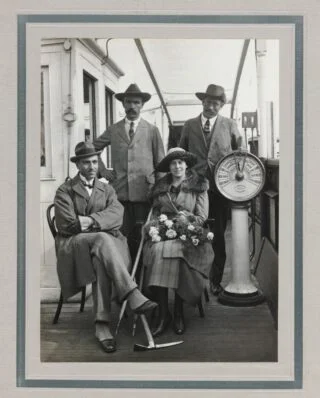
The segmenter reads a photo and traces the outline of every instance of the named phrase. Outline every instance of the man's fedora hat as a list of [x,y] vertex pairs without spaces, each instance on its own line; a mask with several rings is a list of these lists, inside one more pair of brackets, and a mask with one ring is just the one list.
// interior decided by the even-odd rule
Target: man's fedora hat
[[124,98],[130,96],[137,96],[142,98],[143,102],[147,102],[151,97],[151,94],[150,94],[146,92],[142,92],[139,88],[135,83],[131,84],[130,84],[126,91],[122,93],[119,93],[115,94],[115,98],[122,102],[123,102]]
[[75,150],[75,156],[71,157],[70,161],[75,163],[76,162],[81,159],[92,156],[97,155],[98,155],[103,151],[96,151],[95,147],[94,146],[91,142],[81,142],[76,145]]
[[193,154],[184,150],[183,148],[176,147],[170,149],[167,154],[159,163],[156,167],[155,171],[160,172],[169,172],[170,168],[170,164],[172,160],[179,159],[184,160],[186,163],[188,167],[193,167],[197,162],[197,157]]
[[206,97],[210,97],[221,100],[225,105],[226,101],[226,97],[224,88],[221,86],[210,84],[207,88],[206,92],[196,92],[196,94],[195,94],[201,101]]

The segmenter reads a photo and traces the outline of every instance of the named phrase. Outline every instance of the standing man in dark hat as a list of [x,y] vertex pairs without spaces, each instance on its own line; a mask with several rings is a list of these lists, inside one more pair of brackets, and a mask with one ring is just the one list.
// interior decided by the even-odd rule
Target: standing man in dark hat
[[75,155],[70,160],[75,163],[79,172],[74,178],[67,181],[58,188],[54,199],[55,211],[55,220],[58,233],[55,239],[57,258],[57,270],[64,300],[79,292],[82,286],[92,283],[93,306],[95,319],[95,334],[103,350],[108,353],[114,352],[116,348],[116,342],[110,330],[111,300],[112,290],[116,293],[119,301],[127,300],[132,310],[136,313],[141,314],[151,310],[156,307],[156,303],[149,300],[139,291],[128,270],[131,265],[131,261],[126,239],[119,230],[122,224],[123,216],[123,207],[119,202],[113,188],[109,185],[98,180],[96,176],[98,169],[98,158],[100,154],[90,142],[81,142],[75,146]]
[[[119,93],[115,95],[116,99],[122,102],[126,115],[124,119],[108,127],[106,131],[94,140],[93,144],[97,150],[103,150],[106,146],[111,145],[111,151],[112,165],[115,176],[114,180],[110,181],[115,190],[120,201],[124,207],[124,216],[122,232],[127,236],[131,255],[134,260],[138,246],[139,238],[137,239],[139,232],[135,227],[137,221],[145,221],[149,212],[150,208],[147,198],[147,194],[155,182],[157,175],[153,174],[154,169],[164,156],[164,146],[158,128],[140,117],[140,113],[144,105],[151,97],[150,93],[142,92],[136,84],[131,84],[124,93]],[[105,167],[100,165],[100,176],[108,179],[109,174]]]
[[196,95],[202,102],[203,110],[201,114],[195,118],[187,120],[183,128],[180,141],[179,146],[193,153],[197,156],[198,162],[194,168],[201,174],[208,178],[210,185],[208,193],[209,197],[209,218],[215,219],[214,224],[214,236],[213,247],[215,256],[210,275],[210,286],[212,294],[217,295],[222,291],[221,282],[223,275],[226,258],[225,233],[228,216],[228,201],[220,194],[215,186],[214,177],[215,166],[220,159],[227,154],[236,149],[241,145],[241,138],[235,121],[231,119],[219,115],[219,112],[226,102],[225,88],[211,83],[207,88],[206,92],[197,92]]

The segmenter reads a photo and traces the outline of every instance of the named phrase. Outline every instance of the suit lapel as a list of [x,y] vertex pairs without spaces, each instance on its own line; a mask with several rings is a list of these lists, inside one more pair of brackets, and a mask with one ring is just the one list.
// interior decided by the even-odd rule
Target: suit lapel
[[73,180],[72,187],[73,191],[80,196],[86,199],[87,200],[89,199],[89,195],[83,184],[81,182],[79,175],[77,175]]
[[221,130],[222,121],[222,117],[219,115],[217,115],[217,118],[215,124],[213,128],[212,136],[211,139],[208,153],[210,153],[213,148],[214,143],[216,142],[219,134]]
[[130,144],[130,141],[125,129],[125,123],[124,119],[118,124],[117,128],[117,132],[120,138],[126,142],[128,144]]
[[79,175],[77,175],[73,180],[72,185],[73,195],[73,199],[72,199],[74,204],[76,213],[80,215],[84,215],[86,214],[86,210],[89,199],[89,195],[83,184],[81,183]]
[[98,203],[103,202],[104,192],[104,185],[96,178],[94,183],[94,187],[86,208],[86,214],[90,214],[94,212],[95,212],[95,205]]
[[204,147],[207,151],[208,147],[202,128],[201,117],[201,115],[199,115],[199,117],[194,120],[193,127],[194,132],[195,132],[200,140],[204,146]]
[[133,138],[129,145],[130,146],[134,145],[134,144],[140,137],[144,135],[144,133],[147,129],[147,125],[143,119],[140,119],[139,123],[138,124],[134,136],[133,134]]

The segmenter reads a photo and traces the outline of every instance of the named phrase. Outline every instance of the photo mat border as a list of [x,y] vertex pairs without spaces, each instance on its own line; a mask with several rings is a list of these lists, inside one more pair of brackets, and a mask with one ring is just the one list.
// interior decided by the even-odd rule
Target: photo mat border
[[[66,388],[133,388],[148,389],[152,388],[161,389],[302,389],[303,361],[303,326],[302,321],[303,299],[303,237],[302,233],[303,223],[303,73],[303,16],[299,15],[156,15],[68,14],[21,14],[17,16],[18,38],[18,62],[17,69],[18,73],[17,100],[18,109],[17,114],[17,189],[17,310],[16,377],[17,387]],[[116,23],[191,24],[197,23],[204,24],[289,24],[295,26],[295,134],[295,149],[294,153],[295,163],[295,187],[294,210],[295,219],[294,236],[294,254],[295,258],[294,283],[294,380],[290,381],[238,381],[234,380],[222,381],[206,381],[138,380],[48,380],[26,379],[25,368],[25,337],[26,315],[25,307],[26,293],[26,272],[25,261],[26,239],[26,98],[26,27],[29,22],[33,24],[40,23]]]

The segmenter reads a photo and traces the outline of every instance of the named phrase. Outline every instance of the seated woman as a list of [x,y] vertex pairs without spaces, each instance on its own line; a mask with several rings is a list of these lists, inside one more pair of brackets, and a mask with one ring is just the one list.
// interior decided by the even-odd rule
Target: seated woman
[[167,172],[167,174],[155,184],[150,194],[153,205],[153,211],[151,220],[146,226],[146,233],[149,238],[144,245],[143,261],[146,268],[145,289],[159,305],[159,315],[156,328],[151,332],[155,338],[164,332],[171,322],[172,318],[168,308],[168,288],[175,289],[174,315],[173,328],[176,334],[184,334],[185,326],[183,311],[183,301],[193,305],[197,304],[201,298],[213,260],[214,255],[210,241],[214,235],[201,227],[208,218],[208,182],[206,178],[198,175],[195,171],[190,169],[197,161],[196,156],[180,148],[172,148],[156,168],[156,172]]

